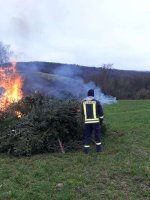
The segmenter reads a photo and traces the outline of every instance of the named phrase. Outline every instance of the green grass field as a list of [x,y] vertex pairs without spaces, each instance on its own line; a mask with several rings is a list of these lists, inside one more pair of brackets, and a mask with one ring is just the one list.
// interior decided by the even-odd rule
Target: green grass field
[[150,135],[150,100],[128,101],[124,100],[112,105],[107,106],[104,108],[105,114],[105,119],[109,127],[108,133],[103,138],[103,145],[104,151],[99,154],[96,153],[93,145],[89,155],[85,155],[81,152],[75,152],[63,154],[59,153],[51,154],[36,155],[31,157],[20,157],[22,158],[11,157],[5,154],[0,154],[0,200],[7,200],[11,199],[20,200],[93,200],[120,200],[124,199],[135,200],[139,200],[150,199]]

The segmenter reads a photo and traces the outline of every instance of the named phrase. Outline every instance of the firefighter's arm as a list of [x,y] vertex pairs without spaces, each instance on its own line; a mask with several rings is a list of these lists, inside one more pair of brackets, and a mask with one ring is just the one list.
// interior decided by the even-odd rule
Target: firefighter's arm
[[104,123],[103,122],[104,116],[103,109],[100,103],[101,102],[97,102],[98,113],[100,120],[100,124]]
[[100,116],[100,125],[102,125],[104,117],[105,116]]
[[82,101],[81,108],[81,114],[84,115],[83,107],[83,103]]

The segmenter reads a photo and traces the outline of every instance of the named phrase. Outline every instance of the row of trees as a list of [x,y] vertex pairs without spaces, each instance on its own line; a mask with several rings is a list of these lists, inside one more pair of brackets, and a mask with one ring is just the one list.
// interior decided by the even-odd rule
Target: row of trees
[[111,64],[107,64],[109,65],[104,65],[100,68],[96,70],[96,74],[94,69],[92,74],[92,72],[87,74],[85,70],[83,77],[86,82],[93,81],[94,81],[96,85],[100,87],[105,94],[111,95],[117,97],[117,99],[150,99],[150,73],[148,72],[141,72],[129,71],[115,70],[113,69]]

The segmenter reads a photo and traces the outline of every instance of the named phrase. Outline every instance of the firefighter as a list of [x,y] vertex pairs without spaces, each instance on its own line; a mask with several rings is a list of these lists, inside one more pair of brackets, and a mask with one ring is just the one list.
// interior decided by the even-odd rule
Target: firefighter
[[96,152],[100,152],[102,151],[101,142],[101,134],[100,125],[102,124],[103,120],[103,110],[101,105],[100,102],[95,99],[94,98],[94,90],[92,89],[90,89],[87,94],[87,96],[83,101],[81,107],[81,111],[84,117],[84,153],[87,154],[89,153],[91,138],[92,133],[94,130],[95,136],[96,148]]

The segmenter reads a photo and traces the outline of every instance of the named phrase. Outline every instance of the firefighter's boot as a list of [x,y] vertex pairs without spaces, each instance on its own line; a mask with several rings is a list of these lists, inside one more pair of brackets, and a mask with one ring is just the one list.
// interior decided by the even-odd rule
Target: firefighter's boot
[[89,147],[84,147],[83,152],[86,154],[90,153],[89,152]]
[[96,145],[96,152],[102,152],[102,145],[100,144],[101,145]]

